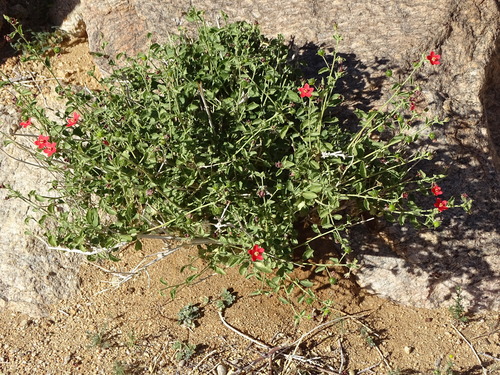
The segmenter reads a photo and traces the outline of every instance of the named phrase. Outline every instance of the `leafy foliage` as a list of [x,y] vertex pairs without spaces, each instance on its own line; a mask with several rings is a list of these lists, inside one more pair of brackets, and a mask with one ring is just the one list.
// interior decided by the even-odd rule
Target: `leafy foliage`
[[194,328],[196,320],[200,317],[201,313],[199,307],[195,305],[190,304],[185,306],[179,311],[178,316],[178,323],[188,328]]
[[[134,57],[120,55],[108,62],[114,67],[110,76],[100,81],[103,90],[74,91],[61,85],[58,93],[67,100],[66,110],[58,115],[61,121],[51,121],[30,93],[19,88],[19,103],[25,116],[35,117],[38,130],[57,144],[57,152],[49,158],[38,150],[32,152],[56,177],[50,185],[61,194],[56,198],[39,197],[35,192],[29,197],[19,197],[31,202],[43,214],[39,222],[45,227],[49,244],[84,250],[92,248],[111,248],[122,242],[132,241],[145,234],[170,233],[200,244],[200,255],[218,272],[224,272],[222,266],[239,266],[240,273],[265,279],[270,289],[280,289],[283,278],[297,266],[315,257],[309,242],[298,244],[297,222],[312,228],[320,236],[331,235],[344,253],[350,253],[348,230],[353,225],[379,216],[403,224],[439,226],[438,211],[432,204],[421,208],[416,202],[440,176],[428,176],[417,169],[418,162],[433,157],[430,153],[411,146],[420,135],[415,126],[419,121],[428,126],[441,123],[436,119],[420,119],[412,99],[417,89],[412,78],[425,60],[424,55],[405,80],[394,84],[394,93],[383,106],[369,112],[357,111],[358,124],[349,124],[335,115],[342,104],[342,95],[336,92],[336,83],[346,73],[340,66],[342,60],[335,52],[317,51],[325,63],[316,78],[305,79],[282,37],[271,39],[264,37],[257,26],[245,22],[227,23],[221,27],[208,26],[200,13],[192,9],[187,18],[197,26],[196,36],[184,30],[165,45],[151,44],[147,52]],[[263,261],[251,262],[246,251],[257,243],[265,249]],[[331,258],[327,264],[317,265],[321,272],[339,264],[343,259]],[[297,280],[294,285],[305,290],[314,284],[308,280]],[[73,112],[83,117],[63,126]],[[302,246],[306,249],[301,260],[296,257],[295,250]],[[304,290],[302,300],[311,300],[310,293]],[[455,206],[451,197],[446,208]],[[16,33],[22,37],[22,29],[17,26]],[[462,208],[471,202],[465,198]]]

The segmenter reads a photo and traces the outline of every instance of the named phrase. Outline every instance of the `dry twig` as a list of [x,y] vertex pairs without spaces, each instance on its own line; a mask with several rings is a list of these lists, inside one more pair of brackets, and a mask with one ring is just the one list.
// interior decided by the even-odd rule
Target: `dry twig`
[[486,375],[488,371],[487,370],[483,365],[482,361],[477,352],[469,340],[453,325],[451,326],[470,348],[474,354],[478,362],[482,369],[483,374]]
[[344,355],[342,345],[341,339],[339,339],[338,342],[339,347],[340,351],[341,358],[339,370],[339,373],[342,373],[345,359],[344,360]]
[[191,373],[192,373],[196,370],[197,370],[200,365],[207,359],[211,356],[217,353],[217,351],[215,350],[213,350],[203,357],[198,364],[194,367],[193,368],[190,372]]
[[[304,334],[297,340],[290,344],[274,347],[271,346],[240,331],[228,323],[224,318],[222,312],[219,312],[219,317],[223,325],[235,333],[253,343],[265,349],[268,349],[268,352],[263,354],[261,358],[255,360],[243,369],[239,370],[233,374],[235,375],[249,368],[253,368],[255,364],[256,364],[267,358],[270,358],[276,355],[280,355],[286,358],[287,362],[284,367],[283,371],[290,367],[291,361],[298,361],[326,374],[333,374],[338,375],[341,373],[339,372],[327,369],[316,364],[313,360],[304,358],[300,356],[296,355],[298,348],[302,342],[316,334],[327,327],[336,323],[346,318],[356,318],[368,315],[367,314],[351,315],[346,315],[321,324]],[[289,355],[284,352],[294,347],[293,352]]]
[[486,357],[495,361],[500,361],[500,358],[495,357],[486,353],[480,352],[478,352],[478,354]]

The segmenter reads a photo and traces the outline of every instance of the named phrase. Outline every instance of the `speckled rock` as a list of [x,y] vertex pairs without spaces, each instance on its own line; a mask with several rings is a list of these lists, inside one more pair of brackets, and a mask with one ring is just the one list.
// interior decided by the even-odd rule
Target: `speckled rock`
[[[4,152],[0,152],[0,212],[2,223],[0,234],[0,308],[7,308],[34,316],[42,316],[48,314],[48,307],[59,300],[70,296],[77,290],[79,281],[77,273],[81,258],[64,253],[47,250],[45,246],[33,236],[26,235],[25,231],[30,230],[36,233],[38,228],[33,221],[25,223],[29,210],[28,205],[17,199],[9,198],[9,193],[5,186],[9,185],[14,189],[26,193],[35,189],[42,194],[49,193],[44,183],[48,178],[52,178],[45,170],[28,165],[15,159],[29,161],[26,153],[13,145],[2,146],[6,136],[0,133],[0,142]],[[14,108],[0,105],[0,130],[8,134],[11,128],[16,126],[20,121]],[[20,141],[30,145],[29,129],[25,130],[26,137],[16,137]]]

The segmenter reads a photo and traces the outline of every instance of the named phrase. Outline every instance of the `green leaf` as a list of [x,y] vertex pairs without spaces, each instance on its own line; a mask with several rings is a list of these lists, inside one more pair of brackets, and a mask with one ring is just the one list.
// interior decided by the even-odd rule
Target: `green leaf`
[[310,163],[311,167],[315,169],[315,170],[319,170],[320,168],[320,167],[319,163],[315,160],[310,160]]
[[177,287],[173,287],[170,291],[170,296],[172,300],[174,300],[176,296],[177,292]]
[[278,300],[284,304],[290,304],[290,301],[289,301],[283,297],[279,296],[278,299]]
[[321,192],[324,188],[322,184],[318,183],[311,183],[308,188],[309,190],[310,191],[316,193]]
[[105,206],[104,208],[105,212],[111,215],[117,215],[117,211],[108,206]]
[[300,283],[302,286],[310,288],[310,287],[314,286],[314,283],[309,280],[301,280]]
[[249,266],[248,262],[246,262],[242,264],[239,269],[239,274],[241,275],[245,275],[247,273],[248,267]]
[[359,172],[362,177],[365,178],[367,177],[366,165],[365,164],[362,160],[360,163]]
[[323,272],[326,268],[326,266],[318,266],[314,271],[315,273],[319,273]]
[[302,258],[305,260],[312,258],[314,254],[314,250],[309,246],[307,246],[307,248],[305,252],[303,253]]
[[118,237],[121,242],[131,242],[133,239],[134,238],[130,235],[124,234],[120,234]]
[[330,68],[328,67],[324,67],[322,68],[318,71],[318,75],[325,74],[323,73],[328,73],[330,70]]
[[258,104],[254,102],[253,102],[249,104],[248,104],[246,108],[246,110],[251,111],[259,107],[259,104]]
[[55,247],[57,246],[57,242],[54,236],[50,234],[49,236],[48,234],[47,240],[50,245],[54,247]]
[[223,269],[219,267],[215,267],[215,272],[222,275],[226,275],[226,271]]
[[288,92],[288,98],[293,102],[299,102],[300,100],[299,94],[294,91],[290,90]]
[[259,271],[265,273],[272,273],[273,271],[272,269],[264,265],[264,263],[260,262],[254,262],[254,267]]
[[121,259],[111,254],[108,255],[109,260],[116,262],[119,262],[120,260]]
[[303,193],[302,191],[302,196],[306,199],[311,200],[317,198],[318,196],[317,194],[311,191],[304,191]]
[[93,208],[92,208],[88,210],[86,216],[87,223],[93,227],[97,227],[99,224],[99,217],[97,209]]
[[40,195],[36,193],[34,193],[34,195],[35,199],[39,202],[45,202],[46,200],[46,198],[45,198]]

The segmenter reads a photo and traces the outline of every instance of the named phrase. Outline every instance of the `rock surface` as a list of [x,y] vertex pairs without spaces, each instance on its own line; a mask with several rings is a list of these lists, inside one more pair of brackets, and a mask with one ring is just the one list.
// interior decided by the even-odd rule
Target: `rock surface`
[[[25,235],[26,229],[36,233],[37,227],[35,222],[23,223],[29,212],[29,206],[18,199],[9,198],[9,191],[4,187],[8,185],[14,189],[26,194],[30,191],[35,189],[41,194],[48,194],[48,189],[44,185],[44,181],[53,178],[43,169],[34,167],[14,159],[32,161],[23,150],[11,144],[4,147],[0,153],[0,198],[2,204],[0,208],[0,215],[2,222],[0,237],[0,308],[4,307],[34,316],[42,316],[48,314],[48,306],[63,298],[67,298],[77,290],[79,281],[77,273],[81,259],[67,254],[48,250],[39,240],[32,236]],[[19,123],[19,116],[12,107],[0,105],[0,131],[6,134]],[[31,146],[32,138],[19,136],[17,140]],[[7,136],[0,133],[0,142],[3,143]],[[25,130],[24,134],[30,134],[29,129]]]
[[82,14],[82,6],[79,0],[66,0],[64,1],[57,1],[55,6],[51,7],[49,11],[49,17],[52,23],[57,26],[62,30],[67,32],[74,37],[86,37],[86,32]]

